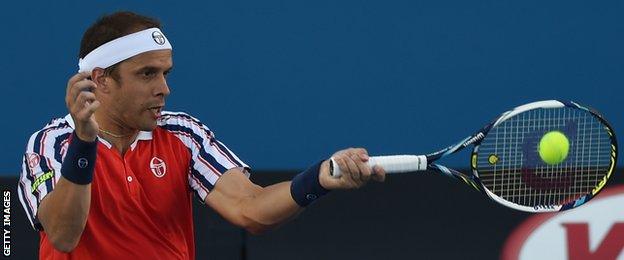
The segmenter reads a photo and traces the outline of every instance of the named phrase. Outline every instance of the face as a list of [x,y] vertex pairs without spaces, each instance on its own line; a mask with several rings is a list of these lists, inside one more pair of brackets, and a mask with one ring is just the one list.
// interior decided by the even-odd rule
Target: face
[[172,67],[172,55],[171,50],[159,50],[143,53],[135,56],[119,64],[118,68],[119,80],[107,80],[110,84],[107,96],[107,106],[108,113],[117,124],[124,128],[143,131],[151,131],[157,126],[156,122],[165,104],[165,99],[170,93],[166,80],[168,74]]

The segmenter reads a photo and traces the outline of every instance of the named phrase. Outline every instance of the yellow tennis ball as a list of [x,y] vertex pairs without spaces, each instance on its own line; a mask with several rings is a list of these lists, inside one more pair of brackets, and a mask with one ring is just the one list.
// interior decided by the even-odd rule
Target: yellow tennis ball
[[544,135],[541,139],[538,147],[538,151],[541,158],[546,164],[553,165],[558,164],[564,161],[568,155],[569,149],[569,141],[563,133],[559,131],[550,131]]

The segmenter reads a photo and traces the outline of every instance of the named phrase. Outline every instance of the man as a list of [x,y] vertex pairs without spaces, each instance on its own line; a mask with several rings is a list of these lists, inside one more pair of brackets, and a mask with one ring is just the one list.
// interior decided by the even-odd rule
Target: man
[[128,12],[121,12],[102,17],[84,33],[80,50],[79,72],[68,80],[65,100],[70,115],[54,120],[30,137],[24,158],[19,187],[19,197],[34,228],[40,231],[40,259],[194,259],[194,247],[191,197],[193,193],[229,221],[254,233],[260,233],[293,218],[307,205],[330,190],[358,188],[370,180],[383,181],[386,173],[379,167],[369,168],[366,163],[368,159],[365,149],[349,149],[337,152],[332,157],[344,174],[339,178],[330,178],[328,161],[319,162],[289,181],[262,188],[248,180],[249,167],[215,137],[205,124],[186,114],[162,111],[170,91],[166,79],[173,66],[171,45],[160,29],[160,24],[153,19]]

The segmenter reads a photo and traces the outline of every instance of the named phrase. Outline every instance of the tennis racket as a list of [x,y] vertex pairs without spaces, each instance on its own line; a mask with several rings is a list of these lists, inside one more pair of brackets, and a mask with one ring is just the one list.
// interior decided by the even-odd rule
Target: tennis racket
[[[505,206],[518,210],[529,212],[547,212],[568,210],[584,204],[596,195],[604,186],[611,176],[617,162],[617,144],[614,132],[606,120],[596,111],[573,102],[550,100],[525,104],[504,113],[474,134],[463,139],[457,143],[439,151],[425,155],[407,155],[371,156],[368,162],[369,166],[379,165],[389,174],[432,170],[458,179],[484,193],[493,200]],[[541,158],[538,151],[541,138],[550,131],[559,131],[567,137],[569,144],[568,156],[558,164],[546,164]],[[470,158],[471,173],[463,173],[436,163],[440,159],[457,152],[471,145],[474,146]],[[330,165],[330,174],[337,178],[341,176],[341,170],[332,159]]]

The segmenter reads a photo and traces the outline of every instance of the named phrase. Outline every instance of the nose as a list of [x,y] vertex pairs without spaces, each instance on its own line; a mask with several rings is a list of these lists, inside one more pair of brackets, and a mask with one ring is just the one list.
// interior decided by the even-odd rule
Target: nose
[[155,95],[157,96],[161,96],[165,97],[169,95],[170,93],[170,91],[166,78],[167,77],[161,76],[161,82],[158,83],[158,88],[157,86]]

